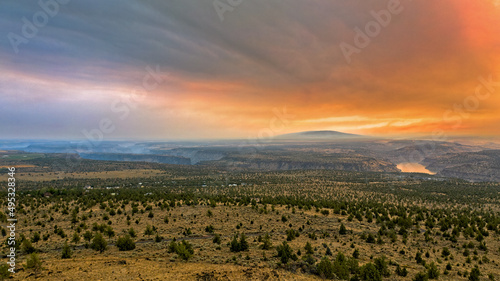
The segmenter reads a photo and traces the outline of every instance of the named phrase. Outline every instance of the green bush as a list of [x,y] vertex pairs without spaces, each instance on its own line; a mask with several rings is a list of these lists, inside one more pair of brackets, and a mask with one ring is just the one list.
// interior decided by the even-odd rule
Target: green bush
[[433,261],[432,263],[428,265],[427,272],[428,278],[431,279],[438,279],[440,273],[435,263]]
[[395,271],[398,276],[406,277],[408,273],[407,269],[406,267],[402,267],[399,265],[398,265]]
[[39,232],[35,232],[33,235],[32,242],[35,243],[36,243],[41,239],[40,234]]
[[337,277],[344,280],[348,280],[350,275],[350,272],[347,260],[345,256],[342,252],[339,252],[336,257],[333,263],[333,271]]
[[11,274],[11,272],[9,270],[9,265],[5,263],[2,263],[0,266],[0,280],[4,280],[10,278]]
[[427,273],[423,272],[418,272],[420,273],[417,273],[413,279],[413,281],[426,281],[428,280],[428,276]]
[[205,231],[209,233],[213,233],[214,231],[214,227],[211,225],[210,225],[206,227],[205,230]]
[[128,234],[131,235],[129,236],[133,238],[137,237],[137,235],[134,229],[132,228],[131,227],[128,231]]
[[162,241],[163,239],[164,238],[157,233],[155,237],[155,242],[158,243]]
[[385,256],[381,256],[383,257],[376,258],[374,261],[374,264],[377,269],[379,272],[383,277],[387,277],[391,274],[388,267],[388,263],[386,260]]
[[104,238],[101,233],[98,232],[93,239],[91,244],[90,245],[91,249],[96,250],[94,251],[104,252],[107,248],[107,242]]
[[184,240],[182,242],[178,244],[177,250],[177,254],[178,254],[180,258],[187,261],[194,253],[194,251],[191,244],[188,242]]
[[444,247],[442,250],[442,257],[446,257],[450,255],[451,253],[448,247]]
[[480,279],[480,274],[481,276],[479,268],[476,265],[476,267],[472,269],[469,275],[469,281],[479,281]]
[[382,276],[381,275],[373,263],[368,263],[366,264],[360,268],[360,276],[361,280],[370,281],[380,281],[382,280]]
[[314,250],[312,246],[308,241],[305,246],[306,255],[307,254],[312,254],[310,255],[314,254]]
[[30,254],[35,252],[36,251],[35,247],[34,247],[29,239],[25,239],[21,244],[21,251],[26,254]]
[[369,243],[375,243],[376,241],[374,236],[370,233],[370,235],[369,233],[366,239],[366,242]]
[[151,225],[148,224],[146,227],[145,232],[144,230],[144,235],[149,236],[154,234],[154,231]]
[[248,242],[246,241],[246,237],[244,233],[243,234],[242,233],[238,242],[238,234],[235,235],[230,243],[230,251],[233,252],[237,252],[244,251],[248,250],[249,246]]
[[297,260],[298,259],[296,255],[294,254],[292,249],[285,240],[283,243],[282,241],[282,245],[277,246],[277,256],[280,257],[281,261],[283,264],[287,264],[290,259],[295,260]]
[[260,245],[260,248],[264,250],[268,250],[272,248],[272,245],[269,234],[267,232],[264,237],[262,239],[262,245]]
[[347,234],[347,230],[343,223],[342,223],[340,227],[339,232],[340,235],[344,235]]
[[358,259],[360,255],[360,253],[358,249],[355,249],[353,252],[352,256],[354,257],[352,258]]
[[92,240],[93,236],[92,232],[88,231],[86,231],[83,235],[84,239],[89,242]]
[[182,242],[177,243],[173,240],[172,240],[168,247],[168,252],[172,253],[176,253],[180,258],[187,261],[194,253],[194,251],[191,244],[188,242],[184,240],[182,240]]
[[74,243],[78,243],[80,241],[80,237],[76,231],[73,236],[72,241]]
[[116,246],[118,247],[119,251],[129,251],[135,249],[136,246],[135,243],[129,235],[128,234],[124,236],[117,239]]
[[334,273],[334,270],[333,265],[329,258],[325,257],[323,257],[321,261],[318,264],[316,269],[319,276],[324,279],[332,279],[336,277]]
[[67,259],[71,258],[72,252],[71,248],[70,247],[66,241],[65,243],[62,250],[61,258],[63,259]]
[[212,241],[214,244],[219,244],[220,246],[221,242],[221,236],[219,234],[215,234],[215,235]]
[[38,254],[34,253],[31,253],[26,262],[26,269],[29,269],[34,271],[35,277],[36,278],[42,269],[42,263],[40,259]]

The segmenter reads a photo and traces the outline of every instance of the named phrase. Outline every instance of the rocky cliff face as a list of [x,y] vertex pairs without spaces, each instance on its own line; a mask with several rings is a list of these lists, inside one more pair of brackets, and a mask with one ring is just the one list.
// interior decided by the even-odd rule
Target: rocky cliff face
[[350,161],[343,161],[340,159],[337,161],[325,161],[319,157],[317,161],[301,161],[286,159],[244,159],[236,157],[231,157],[229,158],[223,158],[222,160],[212,162],[212,163],[230,170],[235,169],[246,169],[267,171],[280,170],[308,170],[325,169],[334,170],[357,171],[386,172],[398,172],[399,170],[394,164],[387,161],[381,161],[374,159],[359,159],[359,161],[350,159]]
[[437,173],[437,175],[448,177],[453,177],[475,181],[500,181],[500,150],[486,150],[478,152],[456,153],[451,153],[443,155],[430,157],[426,158],[423,163],[426,165],[426,168]]
[[158,155],[146,154],[126,154],[104,153],[81,153],[80,156],[85,159],[97,160],[114,161],[136,161],[158,163],[169,164],[173,164],[190,165],[191,163],[189,158],[173,156]]
[[432,141],[395,141],[390,143],[391,150],[383,152],[380,156],[389,160],[394,163],[419,162],[423,161],[426,157],[434,157],[444,155],[450,153],[475,152],[483,150],[481,148],[468,146],[455,143],[448,143]]
[[175,149],[167,150],[162,151],[164,154],[186,158],[189,158],[192,165],[205,161],[211,161],[218,160],[222,159],[225,155],[225,153],[215,150],[207,150],[192,148],[179,148]]

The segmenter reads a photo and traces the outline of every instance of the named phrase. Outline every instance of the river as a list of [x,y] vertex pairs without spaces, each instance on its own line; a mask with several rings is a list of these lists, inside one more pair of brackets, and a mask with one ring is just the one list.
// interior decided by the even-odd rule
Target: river
[[426,167],[421,164],[417,163],[401,163],[397,165],[397,168],[401,170],[402,172],[411,173],[424,173],[433,175],[434,173],[425,168]]

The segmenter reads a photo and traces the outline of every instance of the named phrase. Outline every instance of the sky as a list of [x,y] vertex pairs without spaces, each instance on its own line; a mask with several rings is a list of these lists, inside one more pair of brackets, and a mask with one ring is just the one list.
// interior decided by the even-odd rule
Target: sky
[[500,138],[500,0],[442,0],[438,1],[396,0],[214,0],[153,0],[141,1],[119,0],[98,1],[54,0],[28,1],[3,0],[0,6],[0,138],[95,139],[201,139],[270,137],[287,133],[312,130],[333,130],[351,133],[396,137],[441,135]]

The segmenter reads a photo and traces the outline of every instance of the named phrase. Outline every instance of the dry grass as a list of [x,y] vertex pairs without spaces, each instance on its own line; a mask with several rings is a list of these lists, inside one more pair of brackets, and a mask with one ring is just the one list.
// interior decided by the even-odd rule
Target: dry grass
[[[49,213],[48,207],[26,214],[27,224],[20,222],[21,232],[27,234],[37,231],[42,234],[51,233],[49,241],[40,241],[34,245],[42,251],[41,255],[45,269],[38,280],[320,280],[315,276],[299,271],[293,273],[277,267],[278,258],[274,257],[276,250],[261,250],[256,240],[258,235],[270,234],[274,247],[286,240],[286,230],[290,229],[290,223],[293,229],[304,228],[299,237],[289,243],[295,251],[301,249],[303,254],[306,242],[310,242],[316,250],[314,256],[318,260],[325,255],[326,249],[323,245],[327,245],[334,254],[340,251],[350,256],[354,249],[351,244],[361,252],[360,264],[370,262],[372,257],[385,255],[388,259],[408,267],[409,274],[407,278],[398,277],[393,273],[388,280],[409,280],[424,267],[415,263],[414,258],[418,249],[431,254],[427,261],[437,261],[441,273],[448,262],[452,262],[453,268],[448,276],[441,275],[439,280],[468,280],[457,275],[457,271],[470,271],[476,262],[466,264],[466,258],[461,254],[462,248],[455,249],[450,248],[454,257],[453,261],[445,261],[440,255],[442,247],[450,246],[450,242],[436,236],[436,244],[423,241],[423,235],[410,235],[407,244],[403,244],[399,236],[397,242],[393,243],[384,238],[385,243],[381,245],[367,243],[359,237],[362,232],[376,233],[379,227],[374,223],[353,221],[349,222],[345,216],[331,214],[326,216],[310,211],[303,212],[298,210],[294,213],[285,207],[277,207],[274,212],[269,209],[268,213],[262,213],[248,206],[226,206],[220,205],[214,208],[199,205],[176,207],[168,211],[153,207],[154,218],[148,218],[148,211],[138,213],[132,216],[131,224],[127,226],[125,214],[110,216],[116,236],[107,240],[112,244],[132,226],[137,232],[137,247],[134,251],[120,252],[114,245],[102,254],[83,248],[83,236],[71,260],[60,260],[61,246],[65,240],[53,233],[54,225],[63,228],[70,241],[75,229],[70,222],[71,216],[53,212],[49,215],[54,217],[53,223],[42,217],[45,212]],[[500,261],[498,250],[500,245],[497,235],[492,234],[485,239],[490,250],[488,254],[489,263],[481,265],[481,272],[486,273],[494,273],[498,279],[500,272],[498,265]],[[182,262],[174,253],[168,253],[166,249],[170,239],[174,238],[187,240],[194,246],[195,254],[189,262]],[[250,247],[249,251],[231,253],[227,244],[236,232],[246,233]],[[166,239],[159,243],[153,241],[154,236],[145,236],[143,232],[148,224],[156,226],[159,234]],[[215,232],[222,235],[221,249],[217,249],[217,244],[212,243],[212,235],[205,232],[205,227],[210,224],[215,227]],[[106,212],[96,206],[92,210],[94,216],[84,223],[91,228],[92,222],[105,223],[101,216]],[[35,280],[30,272],[22,271],[16,276],[23,280]],[[349,231],[347,235],[338,235],[339,221],[343,222]],[[40,220],[46,223],[45,227],[36,226],[32,223]],[[188,236],[181,234],[187,228],[191,228],[193,234]],[[314,240],[308,238],[308,233],[315,233],[318,239]],[[132,210],[128,204],[124,212],[130,216]],[[281,222],[282,214],[289,218],[287,222]],[[166,215],[169,219],[169,224],[162,221]],[[212,217],[207,216],[208,209],[213,213]],[[487,254],[479,251],[479,258]],[[405,255],[400,255],[399,250],[405,250]],[[466,241],[460,238],[458,245]],[[262,260],[264,253],[268,261]],[[235,228],[241,222],[241,229]],[[395,267],[391,266],[390,271],[394,272]]]

